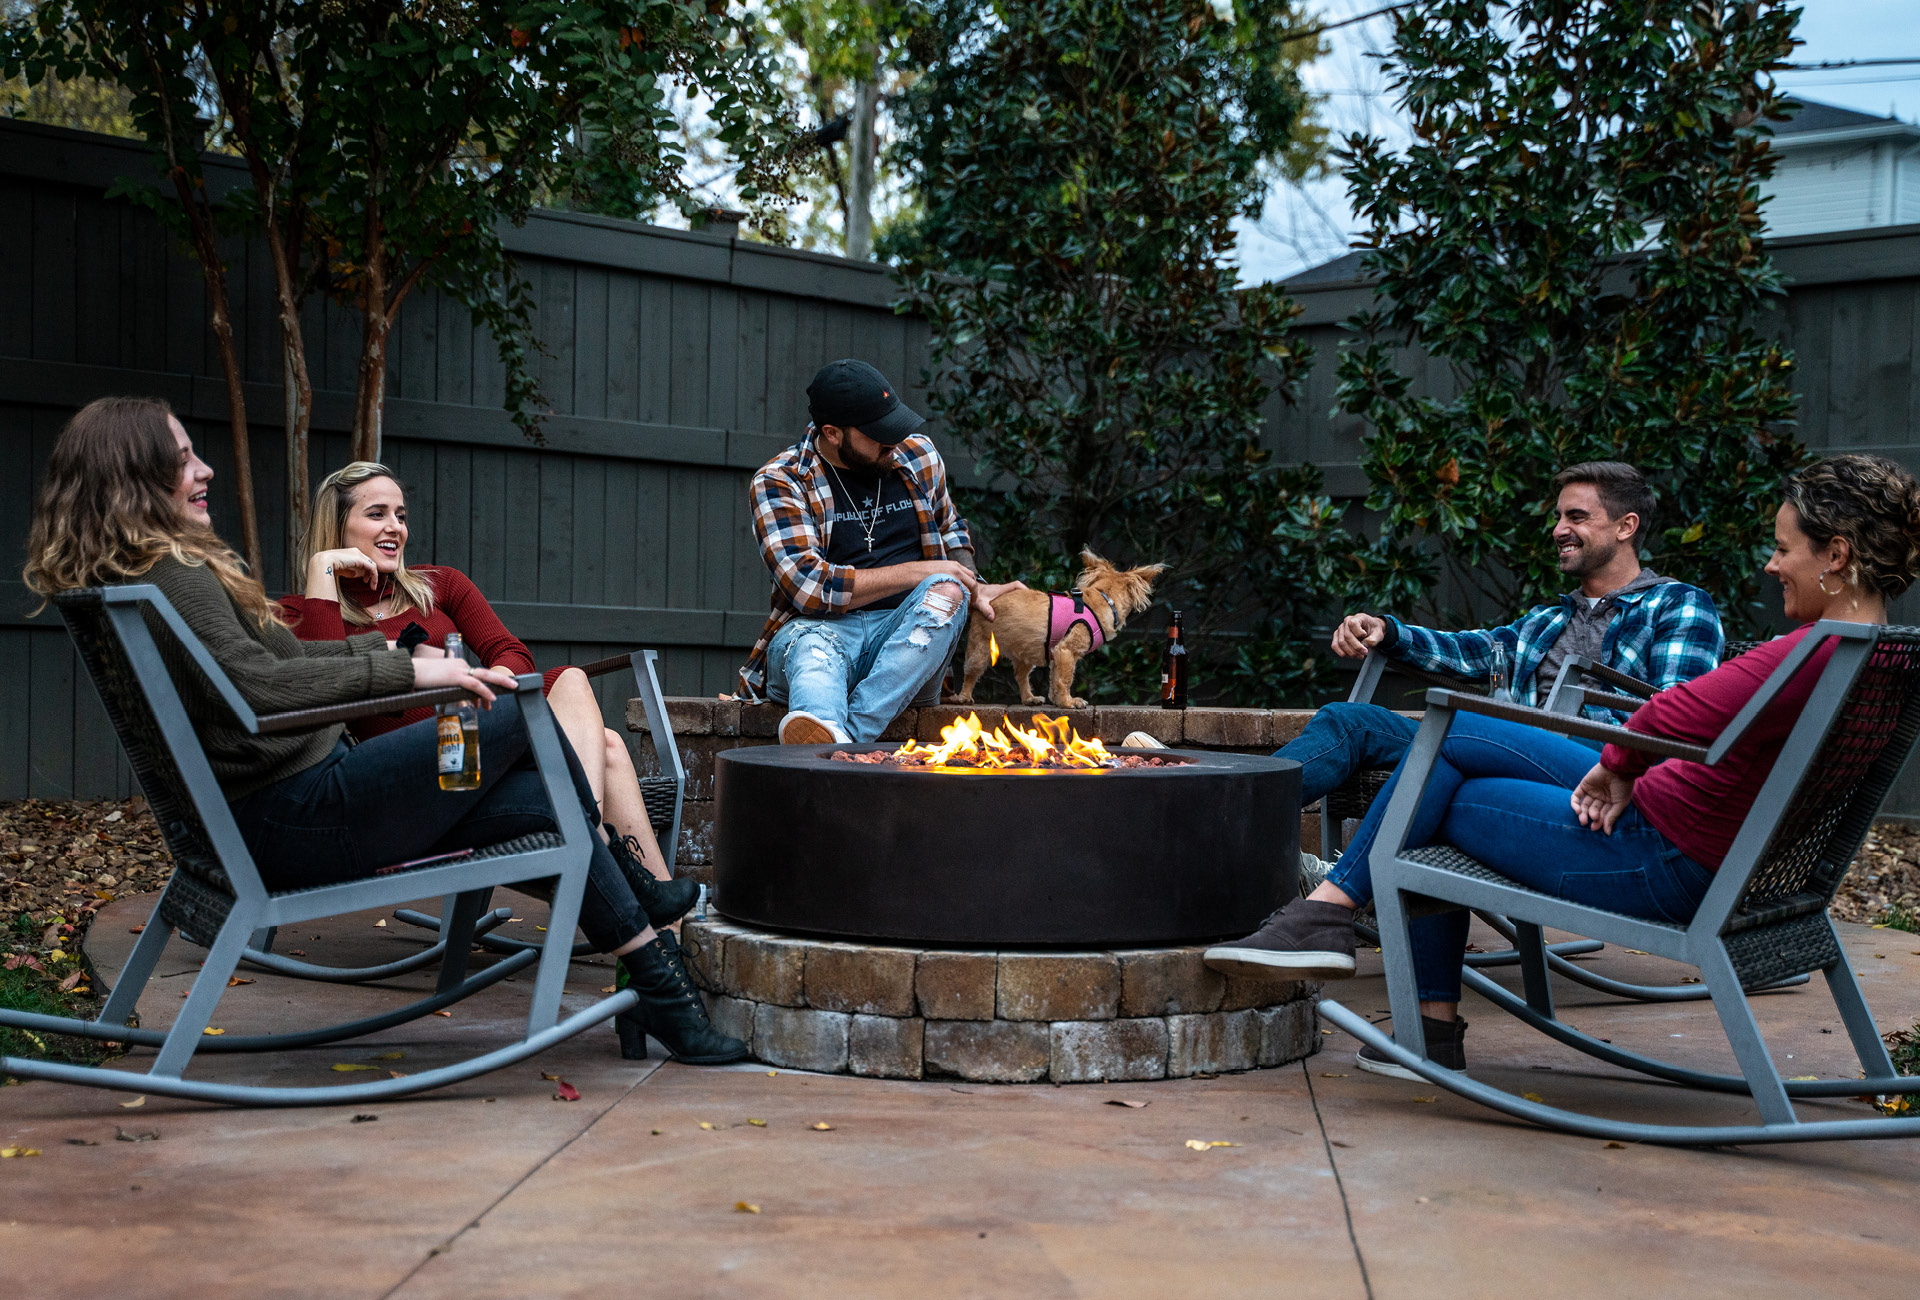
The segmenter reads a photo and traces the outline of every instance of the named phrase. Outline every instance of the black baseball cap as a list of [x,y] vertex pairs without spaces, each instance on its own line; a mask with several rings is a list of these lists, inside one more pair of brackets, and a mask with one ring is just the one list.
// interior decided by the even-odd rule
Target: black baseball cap
[[807,387],[810,417],[816,426],[852,427],[879,444],[891,446],[897,444],[924,423],[924,419],[901,402],[884,375],[873,366],[855,359],[840,359],[821,367]]

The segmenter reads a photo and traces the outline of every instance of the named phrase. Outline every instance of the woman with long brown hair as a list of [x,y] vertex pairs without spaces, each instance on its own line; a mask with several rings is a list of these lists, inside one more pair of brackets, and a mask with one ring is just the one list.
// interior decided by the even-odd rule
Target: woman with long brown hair
[[[266,713],[346,703],[425,687],[460,686],[486,704],[479,733],[486,760],[479,789],[451,794],[438,788],[435,726],[417,722],[349,747],[339,725],[255,736],[238,727],[199,675],[175,653],[167,665],[249,850],[270,890],[288,891],[372,875],[388,865],[553,828],[551,811],[514,695],[493,696],[513,680],[495,668],[472,669],[462,660],[395,649],[377,630],[340,641],[302,642],[289,631],[262,588],[207,522],[207,494],[212,475],[167,404],[156,399],[108,398],[89,403],[70,420],[53,449],[31,524],[25,582],[43,597],[80,587],[139,581],[156,585],[254,709]],[[672,939],[655,931],[684,915],[696,892],[683,882],[658,883],[641,899],[604,841],[596,841],[579,923],[592,943],[617,956],[642,1000],[629,1014],[684,1061],[719,1063],[743,1058],[745,1045],[713,1029]],[[598,808],[570,743],[561,737],[582,809],[598,825]]]
[[[517,675],[536,670],[530,651],[503,624],[479,589],[464,573],[445,565],[408,565],[405,554],[409,535],[405,486],[388,466],[357,460],[325,477],[316,491],[306,558],[305,591],[279,601],[295,634],[305,642],[344,641],[351,633],[378,630],[392,643],[405,639],[440,649],[453,632],[487,664]],[[573,747],[604,816],[610,844],[631,878],[641,871],[663,882],[671,876],[650,828],[631,755],[622,736],[606,727],[587,676],[576,667],[560,666],[543,674],[549,705]],[[431,716],[424,707],[395,717],[360,718],[348,728],[364,740]]]

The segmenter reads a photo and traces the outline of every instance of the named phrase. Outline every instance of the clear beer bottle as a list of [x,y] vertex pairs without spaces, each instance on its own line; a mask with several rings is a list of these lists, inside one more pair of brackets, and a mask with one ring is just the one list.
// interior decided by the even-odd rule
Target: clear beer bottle
[[[437,735],[437,768],[440,787],[446,791],[474,790],[480,786],[479,720],[476,702],[469,695],[459,701],[438,706],[436,719]],[[446,639],[446,655],[451,658],[463,657],[462,639],[458,633],[449,633]]]

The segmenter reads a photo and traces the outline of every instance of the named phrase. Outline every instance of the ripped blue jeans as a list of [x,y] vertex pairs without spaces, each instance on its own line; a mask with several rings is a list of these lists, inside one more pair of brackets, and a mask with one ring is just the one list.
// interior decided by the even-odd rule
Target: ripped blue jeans
[[826,619],[796,618],[782,627],[770,644],[766,694],[774,701],[841,726],[853,742],[874,742],[935,674],[943,669],[966,620],[967,593],[955,578],[933,576],[921,582],[894,610],[858,610]]

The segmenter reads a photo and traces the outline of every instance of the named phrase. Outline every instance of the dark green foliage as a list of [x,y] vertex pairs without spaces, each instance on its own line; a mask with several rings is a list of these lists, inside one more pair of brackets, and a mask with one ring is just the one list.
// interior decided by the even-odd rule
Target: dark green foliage
[[[1642,547],[1655,569],[1706,587],[1732,628],[1751,629],[1779,482],[1803,455],[1783,427],[1793,419],[1789,355],[1756,328],[1781,286],[1763,243],[1759,187],[1774,168],[1764,121],[1787,110],[1768,73],[1790,52],[1796,11],[1780,3],[1575,0],[1429,0],[1399,15],[1388,69],[1413,126],[1412,147],[1396,156],[1379,140],[1355,135],[1348,143],[1348,178],[1378,284],[1378,306],[1352,322],[1361,340],[1342,351],[1339,403],[1372,424],[1363,459],[1390,543],[1429,538],[1445,569],[1489,612],[1511,614],[1567,588],[1544,538],[1554,472],[1579,460],[1616,459],[1638,464],[1655,481],[1663,518]],[[1451,394],[1415,396],[1394,348],[1413,342],[1452,368]]]
[[[992,575],[1061,588],[1078,572],[1077,552],[1088,545],[1121,565],[1168,562],[1161,600],[1186,612],[1198,695],[1263,705],[1305,689],[1311,673],[1301,640],[1325,591],[1342,589],[1351,538],[1312,467],[1280,468],[1261,442],[1263,406],[1290,398],[1307,361],[1288,341],[1295,307],[1277,286],[1234,289],[1232,219],[1257,210],[1270,177],[1307,124],[1295,64],[1312,46],[1289,38],[1295,11],[1289,0],[1241,0],[1230,23],[1199,0],[1039,0],[1015,6],[949,1],[916,36],[923,71],[903,112],[900,156],[917,189],[921,219],[893,248],[906,261],[909,305],[931,322],[932,406],[1006,491],[974,494],[965,503]],[[1105,699],[1149,697],[1160,647],[1156,641],[1118,647],[1088,664],[1075,688]]]

